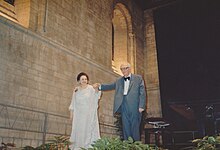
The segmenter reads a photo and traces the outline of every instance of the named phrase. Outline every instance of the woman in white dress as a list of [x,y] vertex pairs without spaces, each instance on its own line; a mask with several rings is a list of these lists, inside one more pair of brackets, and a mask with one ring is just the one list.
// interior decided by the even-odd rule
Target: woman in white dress
[[71,150],[78,150],[81,148],[89,148],[93,142],[100,138],[99,125],[97,112],[98,106],[98,99],[100,98],[101,92],[96,90],[92,86],[88,84],[89,78],[87,74],[82,72],[77,76],[77,81],[79,82],[80,86],[76,87],[73,93],[72,99],[71,103],[69,107],[70,113],[72,120],[72,130],[70,140],[71,143],[72,141],[72,145],[70,145]]

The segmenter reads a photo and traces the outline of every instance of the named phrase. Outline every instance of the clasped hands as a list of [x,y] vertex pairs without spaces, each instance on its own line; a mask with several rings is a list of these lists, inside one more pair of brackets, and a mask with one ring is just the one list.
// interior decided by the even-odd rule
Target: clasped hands
[[99,88],[101,84],[99,83],[95,83],[92,85],[93,87],[96,91],[96,92],[100,90],[97,88]]

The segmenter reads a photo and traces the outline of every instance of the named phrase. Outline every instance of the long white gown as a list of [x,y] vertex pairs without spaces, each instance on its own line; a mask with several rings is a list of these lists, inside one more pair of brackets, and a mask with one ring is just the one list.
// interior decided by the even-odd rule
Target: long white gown
[[70,111],[73,111],[72,132],[71,133],[70,142],[72,142],[72,145],[70,145],[71,150],[79,150],[81,147],[86,149],[90,147],[93,142],[100,138],[99,125],[97,111],[99,97],[100,99],[101,92],[96,92],[92,86],[88,85],[85,89],[79,90],[75,92],[73,92],[72,100],[70,105],[69,108]]

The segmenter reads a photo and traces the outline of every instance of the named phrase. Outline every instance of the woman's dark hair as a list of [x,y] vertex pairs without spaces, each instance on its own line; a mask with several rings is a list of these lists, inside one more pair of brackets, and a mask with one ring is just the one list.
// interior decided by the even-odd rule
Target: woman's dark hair
[[86,76],[88,81],[89,81],[89,78],[87,74],[83,72],[82,72],[78,74],[77,77],[77,81],[80,81],[81,76]]

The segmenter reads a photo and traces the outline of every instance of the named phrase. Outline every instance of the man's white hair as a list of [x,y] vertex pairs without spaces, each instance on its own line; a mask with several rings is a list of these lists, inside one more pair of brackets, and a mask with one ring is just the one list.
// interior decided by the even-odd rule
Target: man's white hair
[[131,67],[130,63],[126,62],[123,62],[122,61],[121,66],[124,65],[128,66],[130,68]]

